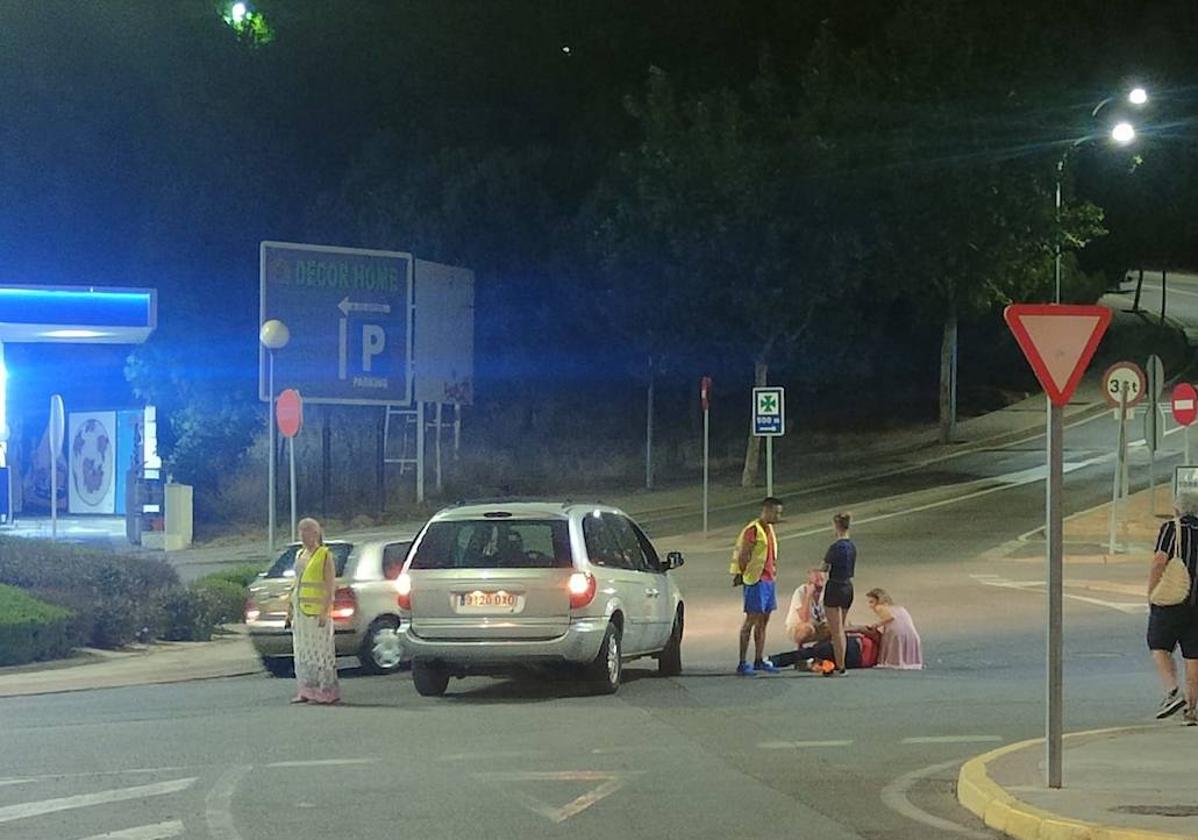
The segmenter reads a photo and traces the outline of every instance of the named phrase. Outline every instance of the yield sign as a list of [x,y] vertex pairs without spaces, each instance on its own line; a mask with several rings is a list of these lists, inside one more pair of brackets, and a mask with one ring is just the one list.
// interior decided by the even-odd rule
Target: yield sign
[[1110,322],[1112,311],[1102,306],[1043,304],[1012,304],[1005,308],[1003,317],[1053,405],[1064,406],[1068,403]]

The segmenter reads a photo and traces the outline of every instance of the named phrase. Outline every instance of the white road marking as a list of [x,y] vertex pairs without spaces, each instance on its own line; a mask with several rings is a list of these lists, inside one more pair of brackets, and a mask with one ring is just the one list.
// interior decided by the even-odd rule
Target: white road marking
[[440,757],[440,761],[475,761],[499,758],[519,758],[534,757],[542,755],[544,751],[528,750],[511,750],[506,751],[463,753],[456,753],[446,754]]
[[233,796],[239,783],[253,768],[248,765],[239,765],[231,768],[221,775],[205,799],[205,818],[208,829],[210,840],[242,840],[235,826],[231,810]]
[[[875,516],[869,516],[854,520],[856,525],[864,525],[937,509],[1045,480],[1047,473],[1046,467],[1035,467],[1013,473],[981,479],[954,486],[957,489],[995,482],[1001,482],[997,485],[973,492]],[[1069,462],[1064,465],[1064,473],[1068,473],[1113,460],[1114,454],[1109,454],[1092,458],[1077,462]],[[828,525],[778,536],[779,540],[794,539],[829,532],[833,529]],[[887,500],[874,500],[871,504]]]
[[882,802],[890,809],[909,819],[940,830],[979,840],[990,840],[992,835],[978,831],[931,814],[919,808],[909,801],[908,794],[914,784],[926,777],[961,764],[959,759],[913,771],[899,777],[885,787],[880,794]]
[[[1066,592],[1062,596],[1067,599],[1115,610],[1125,614],[1148,614],[1148,605],[1144,602],[1114,602],[1087,596],[1078,595]],[[1046,585],[1045,580],[1015,581],[1007,580],[997,576],[991,576],[969,575],[980,584],[994,587],[1024,591],[1033,591]]]
[[[1028,439],[998,446],[994,446],[983,441],[972,447],[882,471],[849,477],[848,481],[854,483],[863,483],[917,471],[933,465],[990,450],[1003,451],[1019,446],[1044,435],[1040,433]],[[670,507],[644,511],[639,514],[640,518],[652,518],[661,516],[680,515],[692,510],[685,506],[676,505]],[[825,490],[843,486],[846,481],[839,480],[800,489],[786,495],[809,495]],[[751,503],[747,499],[711,507],[710,512],[724,512],[742,508]],[[1081,427],[1104,417],[1104,412],[1073,422],[1067,422],[1065,429],[1071,429]],[[831,526],[808,532],[791,535],[796,537],[831,531]]]
[[198,780],[195,778],[182,779],[145,785],[24,803],[0,807],[0,823],[8,822],[62,811],[118,802],[140,799],[180,792],[192,786]]
[[272,768],[288,768],[334,766],[359,765],[376,763],[378,759],[363,758],[365,759],[333,759],[317,760],[295,761],[282,761],[266,764],[265,767]]
[[179,821],[169,821],[160,823],[115,831],[83,838],[83,840],[163,840],[181,835],[184,831],[183,823]]
[[[1198,297],[1198,293],[1177,288],[1171,285],[1167,287],[1167,295],[1173,295],[1177,294],[1185,296]],[[1159,292],[1163,290],[1160,286],[1155,286],[1145,283],[1141,289],[1145,291],[1154,291]],[[1125,294],[1130,294],[1130,292],[1126,292]]]
[[[559,824],[578,814],[621,789],[630,777],[642,775],[641,771],[619,773],[599,771],[529,771],[523,772],[475,774],[475,778],[490,782],[531,810],[545,817],[555,824]],[[602,782],[598,785],[562,806],[554,806],[524,791],[501,783],[525,781],[567,781]]]
[[0,781],[0,787],[15,785],[26,784],[34,782],[34,779],[4,779]]
[[601,755],[648,752],[666,752],[671,751],[671,747],[659,746],[637,746],[632,745],[628,746],[604,748],[595,748],[590,751],[592,755]]
[[994,735],[955,735],[951,736],[920,736],[904,738],[900,743],[905,744],[947,744],[993,742],[1001,742],[1004,738]]
[[758,744],[758,748],[771,750],[784,749],[791,749],[814,748],[837,747],[849,746],[853,744],[853,740],[829,740],[827,741],[779,741],[763,742]]

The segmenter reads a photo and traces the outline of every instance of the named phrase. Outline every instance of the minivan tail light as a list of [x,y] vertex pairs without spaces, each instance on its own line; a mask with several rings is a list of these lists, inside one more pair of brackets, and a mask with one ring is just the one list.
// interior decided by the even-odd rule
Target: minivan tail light
[[332,606],[331,615],[335,621],[344,621],[353,617],[356,611],[357,603],[356,595],[353,589],[349,587],[341,587],[336,590]]
[[569,600],[571,609],[579,609],[588,605],[593,599],[596,593],[597,583],[595,577],[589,573],[575,572],[570,577],[568,581]]
[[397,579],[395,584],[397,593],[397,603],[399,608],[407,611],[411,611],[411,597],[412,583],[410,575],[405,571],[400,574]]

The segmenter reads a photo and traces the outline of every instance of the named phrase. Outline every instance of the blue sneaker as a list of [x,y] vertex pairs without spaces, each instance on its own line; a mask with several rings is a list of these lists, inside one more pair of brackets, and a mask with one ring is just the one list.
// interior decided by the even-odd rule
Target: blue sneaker
[[744,676],[755,676],[756,672],[753,666],[746,662],[741,662],[738,666],[736,670],[737,675]]
[[755,663],[754,668],[754,672],[763,672],[769,674],[776,674],[781,672],[781,669],[776,666],[768,659],[764,659]]

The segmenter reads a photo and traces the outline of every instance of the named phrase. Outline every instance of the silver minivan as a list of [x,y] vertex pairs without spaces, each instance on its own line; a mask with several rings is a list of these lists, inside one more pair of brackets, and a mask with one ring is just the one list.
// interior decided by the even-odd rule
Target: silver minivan
[[614,693],[619,687],[623,662],[640,657],[656,657],[660,673],[673,676],[681,671],[681,645],[684,622],[684,599],[668,572],[685,562],[678,552],[661,557],[640,527],[621,511],[611,506],[548,502],[515,502],[455,506],[437,513],[417,535],[396,583],[406,651],[411,656],[414,685],[420,694],[433,697],[445,693],[450,677],[474,674],[503,674],[538,666],[575,666],[596,693]]

